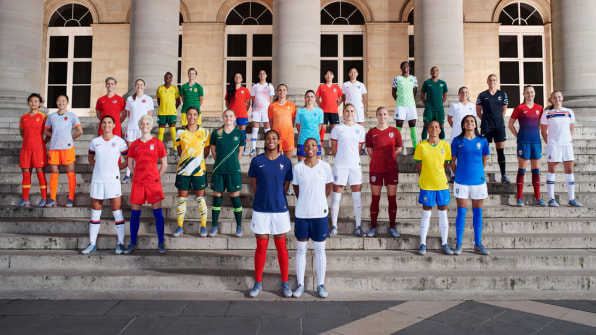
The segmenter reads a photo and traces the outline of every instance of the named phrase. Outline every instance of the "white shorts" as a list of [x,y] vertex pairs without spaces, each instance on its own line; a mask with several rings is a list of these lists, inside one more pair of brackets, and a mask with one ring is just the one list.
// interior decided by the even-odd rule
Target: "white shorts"
[[264,234],[268,235],[270,234],[274,235],[288,233],[291,229],[291,225],[289,213],[288,211],[281,213],[269,213],[253,211],[251,223],[251,230],[256,234]]
[[133,129],[127,128],[125,139],[128,142],[133,142],[141,137],[141,133],[140,129]]
[[453,188],[453,193],[456,198],[463,199],[468,199],[469,196],[473,200],[477,200],[484,199],[488,197],[487,187],[486,183],[479,185],[462,185],[455,182]]
[[362,185],[362,171],[361,167],[355,168],[338,168],[334,167],[332,172],[334,179],[333,184],[338,185],[345,186],[348,182],[350,186],[357,185]]
[[254,122],[261,122],[265,123],[266,121],[268,124],[269,120],[268,115],[268,111],[259,112],[255,111],[254,110],[251,114],[251,121]]
[[362,106],[358,106],[360,107],[356,107],[356,113],[354,118],[354,122],[358,123],[363,122],[365,122],[364,107]]
[[91,184],[90,197],[93,199],[101,200],[118,198],[122,195],[121,188],[121,184],[120,180],[113,182],[92,182]]
[[418,116],[417,114],[416,107],[414,106],[406,107],[396,106],[394,112],[394,119],[397,120],[408,121],[413,120],[417,120]]
[[557,162],[574,161],[574,154],[572,145],[566,145],[562,146],[556,145],[547,145],[546,153],[547,157],[547,162]]

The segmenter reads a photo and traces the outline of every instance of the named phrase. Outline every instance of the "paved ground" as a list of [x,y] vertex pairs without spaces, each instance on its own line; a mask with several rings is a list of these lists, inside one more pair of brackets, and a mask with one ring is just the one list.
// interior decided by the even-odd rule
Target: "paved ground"
[[576,335],[596,333],[596,301],[569,300],[547,301],[334,301],[301,301],[294,299],[282,301],[247,301],[121,300],[0,300],[0,329],[2,334],[136,334],[379,334],[525,334],[571,334]]

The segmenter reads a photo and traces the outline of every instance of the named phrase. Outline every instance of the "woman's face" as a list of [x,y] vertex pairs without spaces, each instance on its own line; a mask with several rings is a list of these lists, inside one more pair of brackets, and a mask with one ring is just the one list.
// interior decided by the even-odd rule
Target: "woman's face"
[[101,129],[103,130],[104,134],[111,133],[115,125],[113,120],[112,119],[108,117],[104,117],[101,122]]
[[343,115],[343,117],[345,121],[353,121],[356,112],[354,106],[351,105],[344,108]]
[[286,98],[288,90],[286,86],[284,85],[282,85],[278,87],[277,92],[279,98]]
[[194,70],[192,70],[188,72],[188,75],[189,81],[193,81],[194,82],[196,80],[197,74]]
[[140,122],[139,127],[143,135],[150,134],[153,125],[151,121],[147,119],[144,119]]
[[312,92],[310,92],[305,95],[305,104],[308,106],[313,106],[315,103],[315,94]]
[[227,110],[223,115],[223,117],[224,125],[229,126],[234,126],[236,121],[236,117],[234,112],[230,110]]
[[388,122],[388,112],[387,110],[383,108],[378,111],[376,117],[378,121],[379,124],[384,124]]
[[441,131],[439,123],[436,121],[432,121],[428,126],[428,132],[429,136],[434,137],[438,137]]
[[189,109],[188,109],[186,114],[187,120],[189,125],[195,126],[197,123],[199,118],[199,114],[197,110],[193,108]]
[[467,130],[474,130],[476,127],[476,121],[474,117],[469,116],[464,119],[464,129]]
[[68,104],[67,98],[64,96],[59,96],[57,99],[56,103],[59,109],[62,110],[66,109]]
[[267,75],[266,71],[262,70],[260,70],[258,76],[260,81],[265,81],[267,77]]
[[31,110],[38,110],[41,104],[40,99],[37,97],[34,96],[29,99],[28,104]]
[[469,90],[467,88],[463,88],[459,91],[458,95],[461,102],[465,101],[469,99]]
[[354,68],[350,70],[348,75],[351,81],[355,81],[357,79],[358,75],[358,71]]
[[266,148],[271,151],[278,151],[279,139],[278,135],[274,132],[271,132],[271,131],[266,134],[265,141]]
[[308,139],[304,144],[304,150],[306,157],[310,158],[316,156],[318,151],[318,145],[316,140],[312,139]]
[[535,89],[532,87],[527,87],[524,91],[524,98],[526,102],[534,102],[535,96]]
[[164,80],[165,84],[170,85],[171,85],[173,78],[172,74],[168,73],[166,75],[165,73]]
[[138,96],[144,94],[145,84],[143,81],[139,80],[138,79],[135,83],[135,90]]
[[243,80],[243,78],[241,74],[240,73],[236,73],[234,76],[234,83],[237,84],[241,84]]
[[561,106],[563,101],[563,96],[561,92],[555,92],[551,94],[551,103],[555,106]]

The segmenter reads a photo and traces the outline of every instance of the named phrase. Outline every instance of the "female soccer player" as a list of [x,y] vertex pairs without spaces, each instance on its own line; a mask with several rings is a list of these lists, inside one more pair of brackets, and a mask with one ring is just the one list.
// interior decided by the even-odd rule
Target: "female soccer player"
[[200,108],[203,102],[203,87],[196,82],[197,74],[197,70],[191,67],[188,71],[188,75],[189,81],[181,86],[180,92],[180,96],[182,101],[181,116],[181,125],[183,128],[187,126],[186,113],[187,109],[192,106],[196,107],[199,112],[199,116],[198,125],[202,124],[201,119],[201,110]]
[[328,122],[332,130],[339,122],[338,106],[342,103],[343,94],[341,89],[338,85],[333,83],[334,73],[332,69],[327,69],[324,73],[325,83],[320,85],[317,90],[316,95],[317,103],[324,112],[324,122],[320,132],[320,143],[322,144],[324,140],[324,136]]
[[261,68],[258,73],[259,82],[253,85],[251,90],[252,108],[252,112],[251,116],[252,122],[252,129],[251,140],[252,148],[249,155],[256,155],[256,146],[258,135],[259,125],[262,121],[265,133],[267,133],[270,129],[270,125],[268,115],[268,107],[273,101],[275,93],[275,89],[272,84],[267,82],[267,72]]
[[[145,84],[144,79],[137,79],[135,82],[135,94],[127,98],[126,106],[125,108],[129,117],[129,121],[127,127],[126,138],[129,148],[132,143],[141,137],[141,131],[139,128],[139,121],[143,115],[147,115],[152,116],[154,107],[153,100],[150,96],[144,94]],[[131,165],[129,164],[126,170],[126,176],[122,179],[122,183],[126,184],[130,182]]]
[[97,238],[100,228],[100,218],[104,200],[109,198],[115,222],[115,225],[118,241],[115,253],[120,255],[124,250],[125,225],[121,207],[121,194],[120,171],[126,167],[127,163],[127,159],[121,160],[121,156],[127,157],[128,146],[125,141],[120,137],[113,133],[116,122],[112,115],[105,115],[101,121],[101,126],[103,135],[92,140],[90,144],[88,159],[89,163],[93,166],[93,172],[90,195],[92,208],[89,229],[90,242],[86,248],[82,251],[82,254],[88,254],[97,250],[96,245]]
[[[50,148],[48,158],[48,162],[50,165],[50,200],[47,202],[46,207],[57,207],[56,196],[58,186],[59,166],[63,165],[67,174],[69,187],[69,193],[66,207],[73,207],[76,187],[76,178],[74,170],[75,157],[74,140],[83,134],[83,130],[80,122],[77,116],[73,113],[67,110],[69,100],[66,95],[59,95],[56,102],[58,111],[49,115],[46,120],[44,134],[46,137],[51,137]],[[72,136],[72,128],[75,128],[76,132]]]
[[262,276],[266,260],[266,254],[270,233],[274,236],[282,280],[282,293],[284,297],[292,297],[292,292],[289,287],[288,276],[289,259],[286,244],[286,235],[291,226],[287,200],[285,194],[293,178],[291,160],[279,153],[280,137],[276,130],[271,130],[265,136],[265,152],[253,158],[249,168],[248,174],[251,179],[251,185],[255,194],[253,204],[253,212],[251,224],[251,229],[255,234],[257,246],[255,253],[255,283],[253,288],[249,293],[249,297],[256,297],[262,289]]
[[270,105],[268,109],[268,117],[273,130],[276,130],[280,137],[279,138],[280,145],[284,155],[291,160],[294,147],[294,125],[296,114],[296,108],[295,104],[287,100],[288,87],[284,84],[280,84],[277,88],[278,99],[272,103]]
[[305,159],[304,143],[309,138],[313,138],[317,139],[318,150],[316,155],[321,156],[321,145],[319,132],[324,124],[324,119],[323,110],[315,106],[315,92],[309,89],[305,94],[305,106],[299,109],[296,116],[296,127],[299,133],[297,156],[298,161],[301,161]]
[[328,296],[324,286],[326,266],[325,241],[329,231],[327,198],[331,192],[333,177],[330,165],[317,157],[318,145],[318,136],[306,140],[304,144],[304,150],[306,158],[294,166],[292,183],[297,199],[295,218],[295,235],[297,239],[296,262],[296,269],[298,285],[292,296],[299,298],[304,291],[304,278],[308,245],[308,238],[312,239],[316,255],[315,259],[318,281],[317,292],[322,299]]
[[237,128],[235,128],[236,120],[234,111],[227,109],[223,114],[224,126],[214,132],[211,138],[211,151],[215,161],[213,167],[211,182],[211,187],[213,191],[212,220],[212,229],[209,235],[211,237],[216,235],[218,231],[218,221],[221,210],[223,192],[229,191],[233,207],[233,210],[237,226],[236,233],[237,238],[242,236],[242,207],[240,199],[240,191],[242,187],[240,161],[245,142],[242,132]]
[[389,219],[390,227],[389,232],[392,237],[399,237],[399,234],[395,228],[395,222],[397,209],[396,194],[398,179],[398,171],[397,156],[401,154],[403,147],[401,135],[397,128],[388,126],[388,110],[384,107],[379,107],[376,112],[376,116],[378,123],[376,127],[369,130],[366,136],[366,143],[368,155],[371,157],[369,168],[370,181],[372,197],[370,208],[371,220],[371,229],[366,236],[373,237],[377,234],[377,221],[382,185],[386,186],[389,205]]
[[237,126],[243,133],[244,138],[246,142],[246,127],[248,123],[248,109],[250,108],[251,98],[249,90],[242,85],[243,78],[241,73],[235,73],[232,81],[228,85],[225,98],[226,104],[226,108],[231,109],[235,113]]
[[467,199],[471,196],[473,211],[473,223],[475,244],[474,249],[474,253],[485,255],[491,254],[483,246],[481,242],[481,237],[483,221],[482,216],[482,208],[484,200],[488,196],[484,170],[490,152],[487,139],[481,136],[478,130],[475,116],[471,115],[467,115],[462,120],[460,124],[464,132],[457,137],[452,139],[451,150],[452,159],[450,165],[455,172],[454,193],[457,203],[456,230],[456,245],[453,251],[454,255],[460,255],[462,251],[462,242],[465,225],[465,219],[467,208]]
[[365,131],[363,127],[355,122],[356,108],[351,103],[347,103],[344,107],[343,116],[343,123],[333,128],[331,132],[331,149],[334,157],[333,176],[334,176],[332,202],[330,208],[332,219],[332,229],[329,236],[333,236],[337,235],[337,223],[340,203],[343,187],[349,182],[352,192],[353,205],[356,223],[355,234],[360,237],[365,237],[366,235],[361,228],[362,206],[361,197],[362,175],[362,171],[359,154],[365,141]]
[[170,133],[174,148],[175,150],[178,146],[175,140],[176,136],[177,109],[180,104],[180,94],[177,86],[172,84],[173,76],[171,72],[167,72],[164,76],[164,84],[159,86],[156,93],[157,102],[159,106],[158,113],[158,124],[159,126],[158,139],[163,142],[166,124],[170,125],[169,126]]
[[[108,115],[112,116],[115,121],[115,125],[113,130],[113,134],[122,138],[123,137],[122,132],[121,123],[125,121],[126,117],[125,103],[124,99],[115,92],[117,84],[116,78],[111,77],[105,78],[106,94],[98,99],[96,103],[96,115],[100,123],[104,116]],[[103,135],[101,124],[98,130],[98,136]]]
[[30,207],[29,195],[31,187],[31,175],[32,169],[36,169],[36,173],[38,179],[42,198],[37,206],[42,207],[46,206],[47,196],[47,183],[45,175],[45,166],[47,166],[47,158],[46,143],[49,139],[44,139],[44,125],[47,118],[46,114],[39,111],[40,106],[43,101],[42,97],[36,93],[32,93],[28,98],[28,102],[30,109],[29,113],[22,115],[20,119],[19,128],[20,134],[23,139],[23,143],[21,148],[19,164],[22,170],[23,179],[22,184],[22,200],[16,207]]
[[200,237],[207,237],[207,231],[206,227],[207,219],[207,207],[204,196],[207,183],[205,159],[209,154],[209,131],[197,124],[199,116],[199,113],[196,107],[189,107],[186,112],[187,122],[187,128],[178,131],[175,141],[178,145],[177,150],[180,159],[178,163],[175,185],[178,190],[178,199],[176,211],[178,227],[172,236],[177,237],[183,235],[183,226],[187,205],[188,192],[192,189],[195,191],[196,199],[199,209],[201,225],[200,232]]
[[[341,90],[343,94],[342,99],[344,103],[347,104],[349,103],[353,105],[356,111],[354,118],[354,121],[362,126],[364,126],[365,117],[364,106],[367,100],[367,91],[365,85],[361,82],[357,80],[359,74],[356,67],[350,67],[348,74],[350,80],[343,83]],[[359,154],[365,155],[366,153],[364,146],[363,147]],[[345,105],[344,106],[345,111]]]
[[[517,137],[518,172],[516,184],[517,186],[517,206],[524,206],[523,195],[524,178],[528,160],[531,160],[532,178],[532,183],[534,191],[534,206],[545,207],[546,203],[542,200],[540,192],[540,160],[542,156],[542,144],[540,138],[540,119],[544,109],[541,105],[534,103],[535,91],[534,87],[529,85],[524,88],[524,102],[515,108],[509,121],[508,126],[513,135]],[[515,128],[514,124],[517,119],[519,123],[519,133]]]
[[431,121],[428,125],[428,129],[429,138],[416,146],[414,158],[419,176],[419,182],[420,192],[418,201],[423,207],[423,212],[421,222],[421,242],[419,250],[420,255],[426,255],[426,237],[428,232],[432,208],[436,205],[438,210],[439,218],[439,225],[442,242],[441,242],[443,253],[450,255],[454,253],[447,244],[448,230],[447,206],[450,201],[449,189],[445,172],[445,168],[447,164],[451,159],[451,152],[449,144],[439,138],[441,130],[440,125],[437,121]]
[[[155,220],[155,226],[158,237],[158,249],[161,254],[165,254],[166,250],[164,244],[164,218],[161,206],[161,202],[164,198],[161,181],[161,177],[165,172],[167,168],[167,155],[163,143],[151,135],[151,130],[153,126],[153,121],[150,115],[144,115],[140,117],[138,125],[141,132],[141,137],[129,146],[128,157],[128,165],[133,172],[133,178],[130,197],[131,210],[130,229],[131,238],[130,243],[124,252],[126,254],[132,254],[137,248],[137,238],[140,222],[141,206],[146,202],[152,205],[153,213]],[[158,170],[158,160],[161,164]]]
[[[457,137],[462,133],[461,122],[466,115],[476,115],[476,106],[470,102],[469,97],[469,91],[467,87],[461,86],[458,91],[459,101],[451,103],[448,112],[448,122],[452,129],[450,136],[450,144]],[[454,183],[454,173],[449,166],[450,178],[450,183]]]
[[564,170],[566,178],[566,184],[569,197],[568,205],[572,207],[580,207],[583,205],[575,199],[575,187],[573,171],[574,161],[574,157],[572,141],[572,137],[574,133],[575,116],[573,111],[562,106],[563,96],[560,91],[554,91],[551,95],[551,105],[547,107],[541,118],[541,132],[544,139],[547,144],[547,162],[548,166],[547,181],[547,189],[550,199],[548,203],[549,207],[558,207],[559,205],[554,197],[554,193],[555,173],[559,163],[563,161]]

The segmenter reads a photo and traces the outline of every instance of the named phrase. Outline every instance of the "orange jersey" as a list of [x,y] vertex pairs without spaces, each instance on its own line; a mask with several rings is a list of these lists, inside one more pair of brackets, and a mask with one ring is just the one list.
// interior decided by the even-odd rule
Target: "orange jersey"
[[281,138],[286,137],[293,136],[294,132],[294,126],[292,120],[296,115],[296,108],[295,104],[289,101],[282,105],[280,105],[278,101],[274,101],[276,102],[271,103],[268,109],[268,116],[271,121],[272,118],[271,128],[279,133]]
[[34,115],[28,113],[21,116],[20,121],[19,127],[23,132],[23,140],[22,149],[26,150],[39,149],[45,149],[45,143],[43,137],[44,126],[46,121],[47,115],[41,112],[39,112]]

